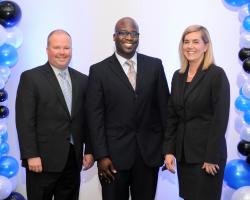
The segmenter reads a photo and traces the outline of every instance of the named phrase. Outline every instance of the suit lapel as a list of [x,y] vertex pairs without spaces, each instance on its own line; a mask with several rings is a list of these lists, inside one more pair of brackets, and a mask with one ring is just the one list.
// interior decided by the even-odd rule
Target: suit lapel
[[179,105],[184,105],[184,99],[185,91],[185,87],[187,76],[187,72],[183,73],[185,74],[179,74],[181,73],[177,74],[180,76],[179,82],[178,86],[179,85],[178,89],[176,90],[179,92],[179,96],[178,94],[177,96],[179,100],[177,101],[181,104]]
[[65,100],[59,83],[53,70],[49,64],[50,63],[46,63],[45,68],[46,66],[45,71],[45,75],[48,80],[50,83],[50,84],[54,89],[56,94],[57,94],[59,101],[60,102],[67,113],[67,114],[70,118],[70,114],[68,110],[67,105]]
[[139,91],[141,87],[142,84],[143,86],[143,80],[147,80],[146,79],[145,73],[147,73],[147,64],[144,59],[144,58],[141,54],[137,53],[137,70],[136,85],[136,91]]
[[[196,75],[195,76],[190,84],[190,85],[185,92],[184,97],[184,101],[186,100],[189,95],[193,90],[195,88],[199,85],[199,83],[204,77],[206,72],[204,71],[206,70],[202,70],[202,67],[199,67],[199,68]],[[186,74],[187,74],[188,69],[187,71],[186,69]],[[184,76],[186,77],[188,75]],[[186,81],[186,78],[185,79]]]
[[134,91],[134,90],[129,81],[127,76],[124,71],[121,65],[117,59],[114,53],[110,58],[110,66],[109,64],[110,69],[114,72],[125,85],[133,91]]
[[69,68],[69,73],[71,78],[72,90],[72,104],[71,113],[71,117],[73,117],[73,115],[74,115],[77,103],[77,94],[79,94],[79,88],[77,83],[77,79],[76,75],[73,70],[69,67],[68,70]]

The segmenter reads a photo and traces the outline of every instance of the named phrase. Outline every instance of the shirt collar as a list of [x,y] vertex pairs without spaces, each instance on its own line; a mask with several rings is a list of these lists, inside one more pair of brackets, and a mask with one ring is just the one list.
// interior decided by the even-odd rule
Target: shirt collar
[[[115,53],[115,54],[118,60],[122,67],[124,64],[128,59],[125,58],[121,56],[116,52]],[[137,64],[137,52],[136,52],[133,57],[128,60],[132,60],[135,64],[136,66]]]
[[67,75],[69,74],[68,67],[67,68],[62,70],[63,69],[58,69],[58,68],[53,66],[53,65],[50,64],[51,67],[56,75],[57,76],[58,76],[60,72],[65,71]]

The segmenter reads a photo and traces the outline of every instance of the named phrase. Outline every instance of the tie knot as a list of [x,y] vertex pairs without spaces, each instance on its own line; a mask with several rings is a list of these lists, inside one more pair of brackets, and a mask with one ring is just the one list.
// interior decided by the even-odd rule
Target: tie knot
[[135,65],[134,64],[133,60],[128,60],[127,59],[126,64],[131,67]]
[[66,71],[61,71],[60,73],[59,71],[59,76],[61,76],[61,78],[66,79],[67,74]]

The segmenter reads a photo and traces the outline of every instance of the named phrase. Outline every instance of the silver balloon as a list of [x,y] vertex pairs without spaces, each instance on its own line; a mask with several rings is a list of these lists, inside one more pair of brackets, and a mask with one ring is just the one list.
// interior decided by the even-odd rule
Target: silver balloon
[[242,93],[244,97],[250,99],[250,81],[249,83],[248,81],[244,83],[242,89]]
[[238,11],[239,16],[238,14],[238,16],[240,21],[243,22],[243,20],[244,20],[246,16],[250,15],[248,7],[248,4],[246,4],[241,7],[240,8]]
[[237,79],[237,84],[240,89],[244,84],[244,83],[248,81],[249,79],[247,74],[243,72],[242,72],[238,74]]
[[0,76],[5,82],[6,83],[10,75],[11,71],[9,67],[0,66]]
[[245,141],[250,142],[250,126],[245,125],[241,128],[240,133],[240,138]]
[[231,200],[250,200],[250,186],[243,186],[245,187],[241,187],[234,192],[232,196]]
[[15,191],[17,187],[17,176],[14,176],[8,179],[10,180],[12,187],[12,191]]
[[1,122],[0,125],[0,137],[2,137],[5,133],[6,135],[7,130],[7,126],[5,122]]
[[15,48],[19,48],[23,42],[23,35],[21,31],[18,27],[11,27],[13,28],[8,28],[6,29],[7,33],[7,36],[6,43],[11,45],[15,47]]
[[235,128],[235,129],[239,134],[241,131],[242,127],[247,125],[245,121],[244,121],[242,117],[236,117],[235,120],[235,124],[234,122]]
[[5,176],[0,176],[0,200],[2,200],[6,198],[10,195],[12,187],[11,183],[8,178],[4,177]]
[[1,25],[0,26],[0,46],[4,44],[6,41],[7,37],[7,33],[5,28]]
[[0,90],[4,88],[5,86],[5,82],[3,78],[1,76],[0,79]]
[[240,38],[240,47],[243,48],[250,48],[250,32],[245,31],[241,33]]

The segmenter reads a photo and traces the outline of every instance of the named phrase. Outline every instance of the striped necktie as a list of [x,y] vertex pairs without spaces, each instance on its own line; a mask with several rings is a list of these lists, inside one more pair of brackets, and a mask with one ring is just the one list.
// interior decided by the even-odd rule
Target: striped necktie
[[129,67],[128,71],[127,76],[134,90],[135,90],[136,86],[136,72],[134,66],[134,62],[131,60],[127,60],[126,63]]
[[69,113],[71,113],[72,101],[72,88],[67,78],[67,73],[65,71],[61,71],[59,74],[61,84],[61,88],[67,105],[67,107],[69,111]]

